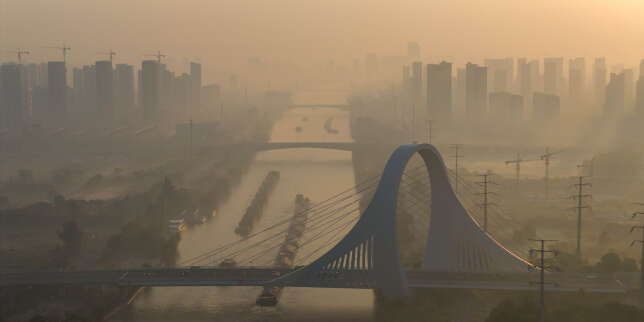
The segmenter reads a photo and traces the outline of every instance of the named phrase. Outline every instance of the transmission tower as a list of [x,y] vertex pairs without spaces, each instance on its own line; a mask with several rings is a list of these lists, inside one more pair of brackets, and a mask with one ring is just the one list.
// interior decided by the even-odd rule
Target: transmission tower
[[458,181],[459,177],[458,176],[459,158],[461,158],[464,156],[460,155],[459,156],[459,151],[462,146],[462,144],[452,144],[451,147],[455,150],[455,154],[452,156],[455,160],[455,193],[458,194]]
[[482,204],[480,205],[483,209],[483,227],[485,232],[488,232],[488,209],[489,205],[494,204],[489,202],[489,198],[487,197],[491,194],[495,194],[489,190],[489,185],[495,183],[489,180],[490,174],[489,172],[485,174],[480,175],[481,181],[477,183],[482,187],[482,192],[479,194],[482,196],[483,200]]
[[577,194],[571,196],[572,199],[577,201],[577,205],[573,208],[577,210],[577,230],[576,251],[576,255],[579,260],[581,260],[581,241],[582,221],[583,209],[590,207],[588,205],[584,205],[583,201],[588,198],[592,198],[592,194],[584,194],[584,187],[592,187],[591,183],[584,182],[584,176],[578,176],[578,183],[574,184],[577,189]]
[[[641,273],[640,282],[640,308],[644,308],[644,225],[639,225],[631,227],[631,233],[638,228],[642,230],[642,240],[635,240],[631,242],[631,247],[636,243],[642,244],[641,267],[640,265],[641,270],[640,275]],[[639,215],[643,215],[644,212],[634,212],[633,215],[633,219]]]
[[550,283],[545,283],[545,270],[547,267],[545,266],[544,259],[546,253],[551,253],[556,256],[557,252],[554,250],[545,250],[545,242],[554,242],[557,240],[546,240],[542,239],[540,240],[536,240],[530,239],[540,244],[540,248],[536,249],[530,249],[530,253],[531,257],[535,252],[540,254],[540,265],[537,265],[537,269],[539,269],[540,273],[540,282],[533,282],[530,284],[538,284],[540,287],[540,306],[541,314],[540,321],[543,322],[545,321],[545,285]]

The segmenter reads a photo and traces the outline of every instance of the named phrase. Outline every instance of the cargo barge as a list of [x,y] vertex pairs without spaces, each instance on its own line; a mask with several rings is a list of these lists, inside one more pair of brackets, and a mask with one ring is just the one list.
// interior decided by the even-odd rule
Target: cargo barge
[[280,177],[280,171],[270,171],[264,179],[254,197],[234,232],[242,237],[247,237],[252,231],[254,226],[261,217],[266,206],[270,195],[279,181]]
[[[308,210],[311,205],[311,201],[300,194],[297,194],[295,201],[294,215],[292,218],[284,241],[279,249],[275,259],[275,267],[284,268],[294,268],[294,261],[300,246],[300,241],[305,231],[308,215]],[[275,306],[279,301],[283,288],[278,286],[265,286],[256,300],[256,304],[260,306]]]

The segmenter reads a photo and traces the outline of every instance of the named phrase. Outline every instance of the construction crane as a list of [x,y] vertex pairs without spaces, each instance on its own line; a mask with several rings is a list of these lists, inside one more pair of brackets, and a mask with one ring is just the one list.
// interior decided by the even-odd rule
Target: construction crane
[[64,62],[66,63],[67,52],[71,50],[71,47],[67,46],[64,42],[62,45],[62,47],[45,47],[43,48],[57,49],[62,51],[63,59]]
[[109,52],[101,53],[100,54],[104,55],[108,55],[109,57],[110,62],[113,63],[113,56],[116,56],[117,54],[117,53],[110,49],[110,51]]
[[161,59],[166,57],[166,55],[162,54],[160,50],[156,53],[158,54],[147,54],[143,56],[150,57],[156,57],[159,64],[160,62],[161,64]]
[[545,163],[545,174],[544,178],[545,184],[545,199],[547,200],[549,197],[549,171],[550,161],[551,157],[564,151],[565,150],[560,150],[552,152],[549,151],[549,147],[546,147],[545,152],[546,153],[540,156],[540,160],[543,160]]
[[514,163],[516,168],[516,180],[517,186],[519,185],[520,177],[520,167],[523,162],[537,161],[536,159],[532,159],[526,160],[527,159],[522,159],[520,153],[517,153],[517,155],[516,159],[512,160],[505,161],[506,166],[507,165],[512,164]]
[[18,62],[18,64],[22,64],[22,56],[30,54],[30,52],[19,48],[18,47],[17,51],[11,52],[9,53],[17,54]]

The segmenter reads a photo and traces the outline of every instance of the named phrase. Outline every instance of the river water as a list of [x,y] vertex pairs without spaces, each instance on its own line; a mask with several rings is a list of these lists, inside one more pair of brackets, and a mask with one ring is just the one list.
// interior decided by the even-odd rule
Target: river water
[[[255,299],[262,289],[253,287],[171,287],[165,288],[150,288],[140,295],[129,308],[115,316],[111,321],[291,321],[372,321],[373,293],[367,290],[345,290],[302,288],[286,288],[278,306],[274,308],[262,308],[255,306]],[[179,250],[182,259],[194,257],[225,243],[240,239],[234,233],[234,229],[260,184],[270,170],[280,170],[281,178],[255,231],[286,216],[292,215],[293,204],[296,194],[301,193],[316,203],[355,185],[350,152],[329,150],[298,149],[260,152],[227,203],[220,206],[216,217],[205,224],[183,232]],[[288,110],[272,129],[271,140],[275,142],[310,141],[331,141],[344,142],[351,141],[348,113],[340,110],[329,108],[300,108]],[[333,126],[340,133],[330,135],[324,128],[324,121],[333,116]],[[301,131],[294,130],[299,126]]]

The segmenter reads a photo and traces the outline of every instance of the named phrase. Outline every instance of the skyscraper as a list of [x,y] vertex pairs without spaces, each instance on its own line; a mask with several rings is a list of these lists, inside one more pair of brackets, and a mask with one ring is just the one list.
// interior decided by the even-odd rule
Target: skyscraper
[[407,51],[408,59],[413,60],[418,60],[420,57],[420,47],[418,43],[419,42],[411,41],[408,44]]
[[639,76],[636,85],[636,97],[635,102],[634,111],[641,116],[644,116],[644,59],[640,61]]
[[623,70],[624,78],[624,106],[625,110],[632,110],[634,103],[634,72],[632,68],[628,68]]
[[26,115],[25,89],[22,82],[21,71],[22,65],[14,64],[3,64],[0,68],[0,82],[1,86],[0,91],[0,128],[12,128],[19,127]]
[[194,107],[199,107],[201,101],[200,97],[202,84],[202,69],[201,64],[192,62],[190,65],[191,89],[192,92],[191,97],[191,102]]
[[547,94],[538,92],[535,92],[533,96],[533,119],[538,122],[550,121],[554,120],[558,118],[560,114],[560,97],[556,95]]
[[585,60],[582,56],[577,58],[571,59],[569,61],[569,95],[571,99],[573,104],[578,104],[582,103],[585,90],[585,73],[586,69],[585,64]]
[[559,95],[562,89],[561,82],[563,74],[563,57],[548,57],[544,59],[544,91],[546,94]]
[[159,108],[160,98],[159,94],[160,88],[160,66],[156,60],[147,60],[142,62],[141,81],[141,87],[140,92],[141,92],[144,115],[144,118],[149,120],[156,118]]
[[593,69],[593,96],[596,106],[601,106],[604,104],[605,100],[606,83],[607,69],[606,62],[605,58],[601,57],[595,59]]
[[484,117],[487,109],[487,68],[479,66],[475,64],[469,63],[466,66],[466,95],[465,99],[467,117],[473,120],[479,120]]
[[514,76],[514,58],[501,58],[499,59],[485,59],[484,63],[488,70],[488,84],[490,84],[490,89],[497,92],[509,91],[512,84],[512,80]]
[[96,104],[99,117],[105,121],[111,121],[114,115],[114,108],[113,104],[114,94],[113,86],[114,82],[113,78],[114,74],[111,61],[96,61],[96,96],[97,100]]
[[452,104],[452,64],[444,61],[439,64],[427,64],[427,101],[428,115],[434,120],[441,122],[447,121],[451,118]]
[[66,67],[65,62],[48,62],[47,68],[48,80],[49,106],[49,113],[54,121],[65,122],[67,115],[67,96],[66,73]]
[[115,68],[115,100],[116,110],[125,114],[130,113],[135,104],[135,91],[134,72],[134,68],[132,65],[122,64],[117,64]]
[[489,117],[498,122],[508,122],[517,123],[523,119],[523,96],[512,94],[508,92],[494,92],[489,94]]
[[422,79],[423,70],[422,66],[423,66],[422,62],[412,62],[411,70],[410,89],[411,100],[413,104],[419,104],[421,101]]
[[621,74],[611,73],[609,82],[606,88],[606,98],[604,106],[604,116],[607,118],[613,118],[618,116],[622,114],[624,110],[625,88],[624,90],[625,79],[623,71]]

